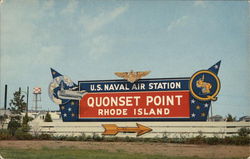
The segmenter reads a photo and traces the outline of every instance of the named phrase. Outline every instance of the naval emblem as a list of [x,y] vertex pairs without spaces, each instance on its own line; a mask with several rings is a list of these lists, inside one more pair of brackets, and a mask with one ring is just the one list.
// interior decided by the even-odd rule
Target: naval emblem
[[220,88],[220,83],[219,79],[215,74],[210,71],[206,70],[202,70],[195,73],[191,78],[189,85],[191,94],[197,99],[201,101],[213,101],[217,100],[217,97],[216,97],[219,92]]
[[132,70],[129,72],[115,72],[115,75],[119,77],[123,78],[131,83],[133,83],[145,76],[149,74],[151,72],[149,71],[135,72]]

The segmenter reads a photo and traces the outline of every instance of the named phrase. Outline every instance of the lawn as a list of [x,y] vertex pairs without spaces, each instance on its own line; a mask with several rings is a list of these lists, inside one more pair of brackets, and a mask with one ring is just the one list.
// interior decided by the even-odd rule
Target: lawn
[[52,149],[47,147],[44,147],[40,149],[23,149],[7,148],[9,149],[4,148],[0,148],[0,152],[1,156],[5,159],[56,159],[108,159],[201,159],[201,158],[193,156],[194,157],[175,157],[160,155],[154,155],[142,154],[128,153],[122,150],[118,150],[115,152],[110,152],[106,150],[90,150],[65,147],[55,148]]

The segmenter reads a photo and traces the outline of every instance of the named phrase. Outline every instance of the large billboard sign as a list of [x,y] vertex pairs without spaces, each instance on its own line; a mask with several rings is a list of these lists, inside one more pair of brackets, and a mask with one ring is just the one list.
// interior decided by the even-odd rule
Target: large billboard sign
[[220,81],[217,76],[220,65],[220,61],[206,70],[196,71],[191,77],[183,78],[165,78],[143,79],[134,82],[130,82],[126,80],[105,80],[79,81],[76,85],[70,78],[59,73],[53,69],[51,69],[53,80],[49,86],[49,91],[50,97],[55,103],[59,105],[63,121],[206,121],[212,101],[216,101],[220,88]]

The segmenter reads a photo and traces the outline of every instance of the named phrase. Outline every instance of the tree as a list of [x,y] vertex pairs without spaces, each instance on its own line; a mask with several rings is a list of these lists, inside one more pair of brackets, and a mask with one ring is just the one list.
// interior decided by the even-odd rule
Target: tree
[[17,91],[13,94],[14,96],[12,100],[11,98],[10,105],[10,110],[12,114],[17,115],[21,115],[21,113],[23,113],[26,108],[27,105],[25,101],[24,103],[24,95],[21,95],[21,91]]
[[29,121],[28,113],[25,113],[25,117],[24,115],[22,122],[22,125],[27,125]]
[[17,91],[12,95],[14,95],[13,99],[11,99],[9,106],[10,104],[10,109],[11,113],[12,113],[10,122],[8,124],[8,129],[13,137],[15,134],[16,130],[22,126],[21,123],[21,113],[25,111],[23,110],[26,110],[26,105],[27,105],[24,101],[24,95],[21,95],[21,91]]
[[44,122],[52,122],[52,119],[50,114],[48,113],[50,112],[47,112],[45,117]]
[[236,117],[234,117],[230,114],[229,113],[226,117],[226,121],[229,122],[231,122],[236,121]]
[[22,126],[21,124],[22,128],[22,129],[24,132],[28,132],[30,129],[30,125],[29,127],[28,122],[32,121],[33,119],[33,118],[28,116],[28,113],[25,113],[25,115],[22,120]]

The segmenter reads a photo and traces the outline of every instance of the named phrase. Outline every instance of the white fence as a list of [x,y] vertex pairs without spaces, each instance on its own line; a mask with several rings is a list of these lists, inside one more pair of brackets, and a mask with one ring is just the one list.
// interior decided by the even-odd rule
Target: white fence
[[[210,137],[216,136],[222,138],[226,136],[230,136],[237,135],[239,129],[243,127],[250,128],[250,122],[63,122],[60,120],[55,120],[52,122],[34,121],[31,123],[32,127],[32,131],[35,133],[48,133],[56,135],[62,135],[77,136],[83,133],[87,135],[93,135],[93,133],[100,135],[104,132],[104,127],[103,129],[102,124],[115,124],[119,127],[136,127],[136,123],[143,125],[152,129],[152,131],[145,134],[139,137],[162,137],[164,134],[168,137],[194,137],[201,134]],[[135,137],[137,133],[119,133],[115,136],[122,137],[128,136],[131,137]]]

